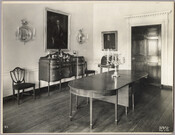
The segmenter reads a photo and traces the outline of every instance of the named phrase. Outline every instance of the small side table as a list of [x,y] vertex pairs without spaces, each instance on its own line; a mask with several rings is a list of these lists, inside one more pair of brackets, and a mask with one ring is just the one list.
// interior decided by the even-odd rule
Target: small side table
[[100,73],[104,72],[103,71],[103,68],[108,68],[108,72],[110,68],[113,68],[113,66],[109,65],[98,64],[98,67],[100,67]]

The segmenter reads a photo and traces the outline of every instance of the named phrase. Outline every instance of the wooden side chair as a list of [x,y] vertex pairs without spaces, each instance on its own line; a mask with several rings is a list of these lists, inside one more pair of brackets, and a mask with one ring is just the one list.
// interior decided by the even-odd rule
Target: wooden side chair
[[95,76],[95,70],[88,70],[87,67],[87,62],[85,62],[85,75],[88,76],[90,74],[94,74]]
[[16,68],[11,71],[10,70],[10,74],[12,81],[13,95],[15,98],[15,90],[17,90],[17,101],[19,106],[20,102],[20,98],[19,100],[20,94],[21,89],[22,91],[22,96],[23,94],[25,89],[32,88],[33,88],[33,96],[35,100],[35,84],[33,83],[26,83],[25,80],[25,70],[19,67],[16,67]]

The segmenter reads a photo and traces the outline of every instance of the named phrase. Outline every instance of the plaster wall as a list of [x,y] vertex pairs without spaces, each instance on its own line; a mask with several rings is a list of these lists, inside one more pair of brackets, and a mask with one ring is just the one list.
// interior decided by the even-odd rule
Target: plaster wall
[[[121,69],[131,69],[131,43],[129,43],[128,32],[130,29],[127,27],[131,27],[133,21],[135,26],[136,25],[141,26],[154,24],[158,23],[158,24],[163,22],[167,20],[168,18],[168,26],[167,30],[168,34],[167,41],[167,46],[164,46],[166,45],[162,43],[162,70],[161,79],[162,77],[161,83],[164,85],[173,85],[173,30],[173,2],[106,2],[95,4],[94,5],[93,11],[94,16],[93,21],[93,37],[95,37],[93,41],[94,60],[92,66],[93,64],[93,69],[97,69],[99,73],[100,69],[96,67],[100,62],[101,57],[106,53],[102,50],[102,43],[101,32],[104,31],[118,31],[118,49],[121,54],[125,56],[126,60],[126,63],[118,67]],[[128,23],[128,18],[125,16],[127,16],[152,13],[164,11],[169,11],[170,10],[172,11],[167,19],[166,16],[162,15],[147,17],[145,18],[143,17],[131,20],[131,18]],[[162,35],[166,32],[162,30],[163,34]],[[166,21],[164,24],[166,25]],[[165,28],[162,29],[165,30]]]
[[[102,52],[101,34],[102,31],[111,31],[118,30],[118,49],[126,58],[126,63],[120,66],[120,69],[131,69],[131,48],[128,42],[128,24],[126,16],[141,14],[158,12],[163,11],[172,10],[171,14],[169,16],[169,20],[168,37],[167,42],[168,44],[167,49],[163,50],[164,51],[162,59],[163,72],[162,77],[166,79],[163,79],[162,84],[167,85],[173,85],[173,13],[173,2],[124,2],[120,1],[102,2],[98,1],[94,2],[82,1],[71,2],[67,1],[63,2],[20,2],[16,3],[12,2],[3,2],[2,7],[2,37],[2,66],[3,68],[1,74],[3,86],[3,97],[7,96],[12,95],[11,78],[9,73],[13,68],[18,66],[27,69],[27,81],[33,82],[36,84],[36,88],[38,88],[38,67],[39,57],[47,55],[44,48],[44,38],[45,8],[47,7],[55,10],[59,10],[70,14],[71,16],[70,30],[71,34],[70,41],[70,45],[71,47],[69,53],[71,53],[75,50],[78,51],[78,56],[84,56],[88,63],[88,68],[96,70],[98,74],[100,70],[98,66],[100,62],[101,58],[104,54],[103,50]],[[15,34],[17,27],[21,26],[21,19],[26,18],[29,22],[30,25],[36,28],[36,38],[32,41],[26,43],[26,44],[16,39]],[[83,28],[85,34],[88,34],[88,39],[83,45],[77,44],[76,37],[80,28]],[[41,86],[47,86],[47,83],[43,82],[42,81]],[[144,20],[140,20],[139,24],[144,22]],[[153,19],[157,18],[150,18]]]
[[[92,22],[93,16],[93,6],[91,3],[83,2],[73,2],[75,3],[69,2],[44,2],[40,3],[36,2],[31,2],[25,3],[20,2],[16,3],[12,2],[4,2],[2,11],[3,13],[3,24],[2,22],[3,34],[2,58],[3,68],[2,74],[3,80],[3,95],[4,97],[12,94],[12,90],[11,83],[12,83],[9,72],[13,69],[18,66],[26,69],[27,71],[26,79],[28,81],[36,83],[36,89],[38,86],[38,66],[39,58],[48,55],[44,48],[44,43],[45,9],[47,7],[56,10],[62,11],[71,14],[71,20],[70,29],[71,33],[70,42],[70,49],[69,54],[76,50],[80,56],[85,56],[86,60],[89,61],[93,59],[93,54],[89,55],[88,53],[91,49],[93,44],[93,33],[92,35],[93,29]],[[16,39],[15,34],[17,27],[21,26],[21,19],[25,19],[24,18],[28,20],[30,25],[36,29],[36,38],[32,41],[30,41],[24,44],[24,43]],[[83,28],[83,32],[88,33],[88,40],[82,45],[78,44],[76,38],[79,29]],[[48,84],[42,81],[41,87]]]

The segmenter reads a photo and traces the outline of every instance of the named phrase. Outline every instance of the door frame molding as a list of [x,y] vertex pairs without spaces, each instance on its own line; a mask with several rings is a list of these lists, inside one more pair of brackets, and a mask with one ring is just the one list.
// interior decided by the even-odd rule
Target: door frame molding
[[161,84],[167,84],[168,82],[168,77],[169,77],[166,72],[162,72],[165,71],[171,71],[169,70],[168,61],[168,42],[169,26],[169,14],[173,11],[169,10],[167,11],[157,12],[151,13],[141,14],[126,16],[125,17],[127,20],[127,44],[128,56],[128,60],[130,60],[129,64],[128,62],[128,67],[130,67],[130,70],[132,65],[131,62],[132,62],[131,59],[132,59],[131,56],[132,55],[131,52],[132,43],[131,38],[132,27],[139,26],[157,25],[161,25]]

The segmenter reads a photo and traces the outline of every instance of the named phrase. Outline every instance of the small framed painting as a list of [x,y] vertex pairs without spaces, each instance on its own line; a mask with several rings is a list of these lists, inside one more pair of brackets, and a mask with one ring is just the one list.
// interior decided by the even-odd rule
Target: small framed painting
[[118,32],[116,31],[106,31],[102,32],[102,50],[107,50],[108,49],[113,50],[117,50],[118,44]]

